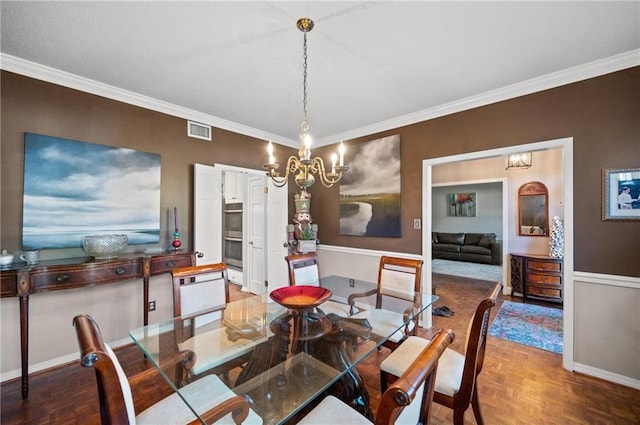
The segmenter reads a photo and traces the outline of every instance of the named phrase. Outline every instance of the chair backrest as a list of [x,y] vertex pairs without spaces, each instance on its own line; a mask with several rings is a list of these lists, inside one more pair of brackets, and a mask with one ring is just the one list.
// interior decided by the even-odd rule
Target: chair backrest
[[289,274],[289,285],[304,285],[319,286],[320,277],[317,254],[315,253],[310,253],[286,256],[285,259],[287,261]]
[[135,412],[131,388],[127,378],[117,358],[111,348],[105,343],[98,325],[89,315],[84,314],[74,317],[73,322],[77,335],[80,352],[80,364],[84,367],[93,367],[96,374],[99,398],[101,420],[102,424],[135,424]]
[[217,263],[215,264],[177,268],[171,271],[173,281],[174,317],[187,318],[209,312],[221,310],[229,301],[229,283],[226,263]]
[[460,389],[454,396],[470,403],[477,377],[482,370],[484,361],[487,335],[491,310],[495,306],[498,296],[502,289],[502,283],[496,282],[493,286],[488,294],[479,304],[470,322],[465,343],[465,361]]
[[423,260],[400,258],[396,257],[382,256],[379,263],[378,280],[378,290],[376,304],[376,308],[382,308],[382,296],[389,296],[413,302],[416,296],[421,291],[421,275]]
[[[428,425],[435,384],[435,380],[438,362],[447,347],[456,338],[452,330],[440,330],[399,379],[394,382],[383,394],[375,417],[375,425],[385,425],[395,423],[407,406],[411,405],[416,407],[413,411],[413,417],[409,418],[402,417],[400,421],[405,422],[417,423],[419,418],[426,418],[424,425]],[[411,402],[420,395],[420,388],[422,392],[420,403],[416,405]]]

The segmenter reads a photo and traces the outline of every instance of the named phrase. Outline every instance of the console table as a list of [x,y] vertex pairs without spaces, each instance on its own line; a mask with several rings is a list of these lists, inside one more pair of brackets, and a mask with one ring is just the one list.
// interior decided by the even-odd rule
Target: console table
[[148,325],[149,277],[170,272],[174,268],[195,265],[195,253],[167,252],[156,255],[126,254],[110,260],[96,260],[91,257],[86,257],[56,260],[45,260],[33,265],[18,262],[0,270],[0,297],[18,297],[20,305],[20,318],[22,399],[28,399],[28,347],[29,325],[29,295],[43,292],[78,288],[96,284],[105,284],[130,279],[142,278],[143,282],[143,317],[144,325]]
[[539,298],[549,301],[562,302],[563,298],[563,260],[560,258],[555,258],[543,255],[527,254],[515,254],[511,254],[511,285],[512,289],[511,294],[515,291],[522,293],[523,297],[523,302],[526,302],[528,296]]

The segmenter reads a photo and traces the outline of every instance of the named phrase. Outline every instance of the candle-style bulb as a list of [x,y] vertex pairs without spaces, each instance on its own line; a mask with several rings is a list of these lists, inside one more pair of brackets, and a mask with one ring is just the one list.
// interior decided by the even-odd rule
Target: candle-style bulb
[[336,154],[334,152],[331,156],[332,163],[332,167],[331,172],[335,174],[335,169],[337,158]]
[[338,148],[339,154],[339,164],[340,166],[344,166],[344,158],[345,148],[343,142],[340,142],[339,149]]

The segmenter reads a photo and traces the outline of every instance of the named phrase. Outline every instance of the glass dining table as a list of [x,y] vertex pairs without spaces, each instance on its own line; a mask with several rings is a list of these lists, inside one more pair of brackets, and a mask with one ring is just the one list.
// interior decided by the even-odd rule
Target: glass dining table
[[[323,393],[335,395],[366,416],[372,418],[367,390],[355,366],[394,334],[404,328],[405,323],[400,323],[390,331],[376,332],[367,319],[360,319],[333,313],[324,314],[322,303],[317,309],[299,310],[287,309],[264,295],[252,295],[227,303],[220,311],[188,319],[175,318],[132,330],[129,335],[151,363],[158,369],[165,380],[199,418],[205,409],[202,402],[203,395],[184,390],[185,384],[211,372],[216,373],[235,394],[244,396],[265,425],[292,422],[303,410]],[[320,286],[331,290],[331,301],[346,304],[349,295],[375,288],[377,284],[336,276],[321,278]],[[414,315],[420,315],[438,299],[436,295],[419,296],[421,302],[389,307],[401,313],[410,311],[409,319]],[[358,310],[375,309],[375,296],[358,301]]]

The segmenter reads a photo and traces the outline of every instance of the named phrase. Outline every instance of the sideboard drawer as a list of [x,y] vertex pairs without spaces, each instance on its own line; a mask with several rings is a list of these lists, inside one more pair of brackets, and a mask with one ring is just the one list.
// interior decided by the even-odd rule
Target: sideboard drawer
[[116,263],[110,262],[103,265],[98,264],[86,266],[83,268],[60,268],[39,272],[32,272],[30,276],[31,278],[31,292],[36,292],[61,289],[67,289],[86,285],[95,284],[142,277],[142,264],[138,261],[131,261]]
[[17,290],[16,273],[15,272],[11,273],[4,273],[0,275],[0,296],[5,297],[13,296],[17,295]]
[[151,268],[150,272],[152,276],[153,275],[171,272],[171,270],[176,268],[183,267],[187,267],[191,266],[191,259],[190,255],[176,255],[170,254],[163,256],[155,256],[151,261]]
[[518,292],[522,294],[524,303],[529,296],[556,302],[562,302],[563,298],[563,259],[544,255],[526,254],[519,254],[511,253],[511,283],[512,289],[511,293]]
[[530,286],[528,289],[528,295],[535,296],[547,297],[558,298],[558,299],[562,298],[560,289],[553,289],[544,287]]
[[561,284],[561,276],[551,275],[546,275],[534,273],[527,273],[527,282],[535,284],[546,284],[558,286]]
[[561,262],[549,262],[533,260],[527,261],[527,266],[529,270],[532,270],[561,272]]

